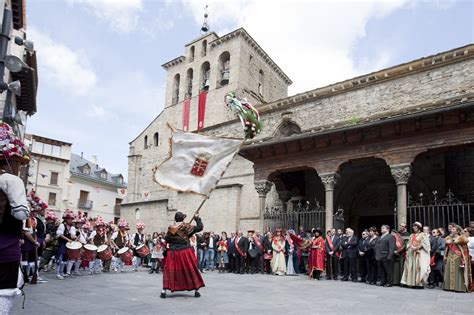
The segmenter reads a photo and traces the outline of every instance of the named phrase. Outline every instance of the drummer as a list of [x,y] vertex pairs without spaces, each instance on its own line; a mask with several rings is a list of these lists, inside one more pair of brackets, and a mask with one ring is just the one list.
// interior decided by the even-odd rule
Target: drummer
[[[95,229],[90,235],[88,239],[89,243],[90,243],[98,247],[102,245],[108,245],[108,240],[106,232],[106,225],[101,216],[100,215],[96,217],[95,225]],[[89,262],[89,274],[97,274],[101,272],[100,268],[102,262],[98,257],[93,261]],[[104,268],[110,267],[111,260],[104,262]]]
[[127,230],[128,224],[124,218],[121,218],[118,223],[118,231],[113,232],[111,239],[111,243],[116,251],[116,255],[112,258],[115,262],[114,269],[115,272],[122,272],[123,270],[124,263],[118,254],[118,250],[124,247],[130,247],[130,239]]
[[[87,244],[87,235],[83,228],[84,225],[86,220],[85,219],[81,211],[78,211],[78,212],[77,216],[75,220],[76,234],[76,241],[80,242],[83,245]],[[79,268],[81,264],[81,259],[74,260],[68,259],[67,271],[67,275],[82,276],[82,275],[79,270]],[[74,270],[71,274],[72,268],[74,265]]]
[[56,232],[58,240],[58,251],[56,257],[56,279],[61,280],[70,275],[64,274],[64,268],[66,264],[67,260],[66,244],[75,240],[76,238],[76,230],[73,225],[73,221],[75,216],[72,210],[68,209],[67,208],[63,216],[63,223],[60,224]]
[[142,260],[141,256],[137,253],[136,248],[137,247],[143,244],[145,244],[145,236],[143,233],[144,227],[145,229],[145,224],[142,222],[137,222],[136,225],[137,231],[133,236],[131,240],[132,244],[133,252],[134,256],[132,262],[132,270],[136,272],[138,271],[138,268],[141,264],[141,260]]

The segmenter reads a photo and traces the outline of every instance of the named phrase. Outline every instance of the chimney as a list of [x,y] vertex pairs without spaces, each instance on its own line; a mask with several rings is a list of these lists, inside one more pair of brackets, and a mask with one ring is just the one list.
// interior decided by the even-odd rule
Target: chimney
[[83,158],[83,152],[81,152],[81,158]]

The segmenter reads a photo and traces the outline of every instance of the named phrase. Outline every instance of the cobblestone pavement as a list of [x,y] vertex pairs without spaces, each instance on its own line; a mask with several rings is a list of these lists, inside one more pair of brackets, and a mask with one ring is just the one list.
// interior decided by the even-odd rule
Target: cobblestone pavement
[[196,299],[191,291],[171,294],[164,300],[159,298],[162,278],[161,274],[149,274],[145,268],[135,273],[130,271],[120,274],[104,274],[78,277],[61,281],[54,279],[52,273],[43,274],[50,282],[25,288],[26,297],[25,310],[21,309],[22,298],[16,299],[12,314],[61,314],[199,314],[244,314],[248,312],[255,314],[321,314],[329,312],[333,314],[405,314],[409,313],[424,314],[474,314],[474,293],[469,294],[446,292],[439,289],[416,290],[396,287],[384,288],[357,283],[328,280],[311,281],[305,276],[285,276],[220,274],[216,271],[204,273],[205,288],[200,289],[203,297]]

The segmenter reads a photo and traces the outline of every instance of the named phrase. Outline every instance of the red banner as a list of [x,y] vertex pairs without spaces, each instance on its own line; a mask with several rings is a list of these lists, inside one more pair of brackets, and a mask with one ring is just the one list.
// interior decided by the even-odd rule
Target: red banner
[[198,130],[203,128],[204,126],[205,108],[206,104],[206,100],[207,92],[205,91],[201,91],[199,95],[198,104],[198,126],[197,128]]
[[182,126],[184,131],[189,131],[189,124],[190,108],[190,104],[191,100],[192,99],[188,98],[183,101],[182,124]]

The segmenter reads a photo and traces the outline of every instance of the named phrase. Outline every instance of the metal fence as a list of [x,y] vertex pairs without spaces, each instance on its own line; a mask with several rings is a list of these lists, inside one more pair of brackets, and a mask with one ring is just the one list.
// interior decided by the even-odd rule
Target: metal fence
[[309,230],[312,228],[321,228],[324,232],[325,224],[325,210],[317,201],[315,206],[310,207],[308,202],[303,204],[300,202],[290,211],[285,211],[276,207],[269,209],[267,208],[264,214],[264,224],[265,230],[269,229],[273,231],[277,228],[289,229],[291,228],[297,231],[302,226],[305,230]]
[[417,202],[413,201],[411,197],[409,200],[408,213],[408,220],[410,224],[412,224],[417,221],[432,228],[441,227],[446,227],[450,222],[455,223],[463,227],[468,226],[470,221],[474,219],[474,203],[465,203],[455,198],[453,193],[449,190],[448,191],[445,199],[438,200],[437,195],[437,191],[433,191],[434,200],[428,204],[423,204],[423,194],[419,194],[419,201]]

